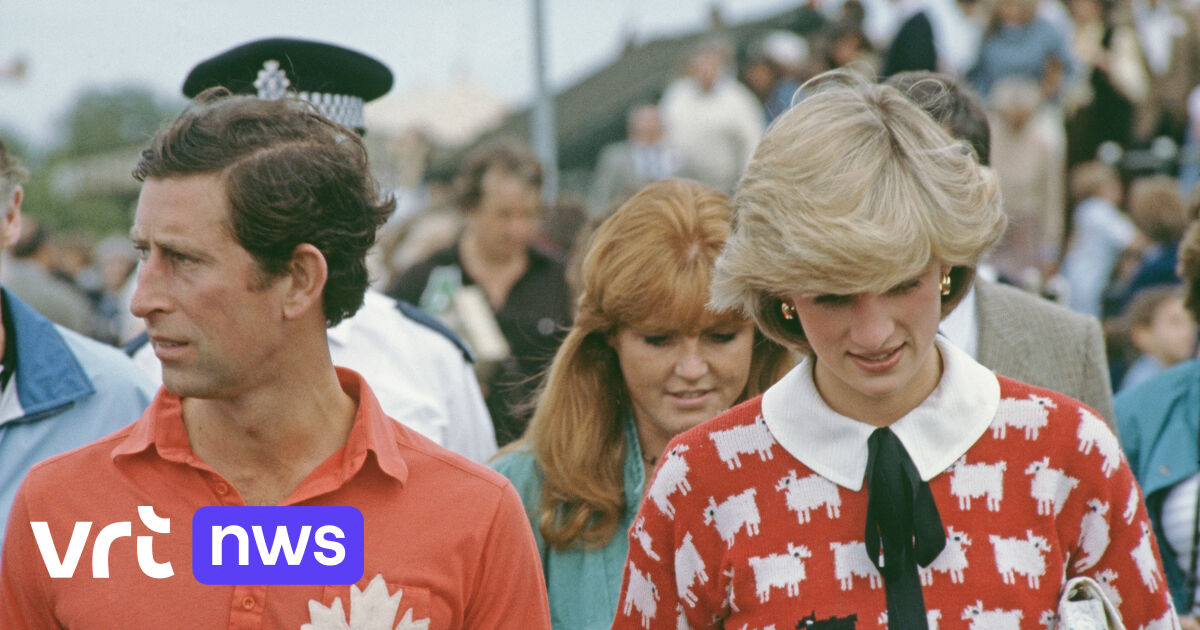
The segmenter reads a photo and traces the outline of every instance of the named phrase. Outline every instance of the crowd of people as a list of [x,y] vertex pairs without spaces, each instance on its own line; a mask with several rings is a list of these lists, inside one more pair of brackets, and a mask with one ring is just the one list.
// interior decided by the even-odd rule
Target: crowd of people
[[[150,142],[133,171],[142,186],[128,249],[105,241],[91,266],[54,249],[43,225],[22,215],[24,168],[0,146],[0,190],[4,195],[0,355],[0,628],[172,626],[322,627],[321,620],[357,627],[519,628],[1020,627],[1059,622],[1079,584],[1132,628],[1199,628],[1200,406],[1195,380],[1200,294],[1200,193],[1192,189],[1200,148],[1200,21],[1195,8],[1162,0],[1039,2],[1035,0],[844,2],[799,10],[796,26],[750,42],[704,41],[657,103],[639,103],[626,114],[628,139],[600,150],[587,199],[542,202],[543,168],[525,145],[509,139],[480,145],[426,209],[402,218],[370,172],[360,106],[391,88],[391,73],[374,58],[327,44],[280,38],[250,42],[198,63],[183,84],[192,105]],[[203,506],[355,505],[366,523],[364,575],[354,585],[203,585],[191,578],[191,513]],[[76,522],[126,519],[136,512],[151,531],[163,516],[176,522],[153,551],[111,555],[104,579],[57,580],[47,573],[45,540],[70,540]]]

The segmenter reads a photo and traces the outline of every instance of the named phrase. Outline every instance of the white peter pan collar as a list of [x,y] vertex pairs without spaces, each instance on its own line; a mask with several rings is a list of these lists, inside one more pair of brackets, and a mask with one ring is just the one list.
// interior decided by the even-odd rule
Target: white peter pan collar
[[[943,374],[936,388],[921,404],[890,426],[907,450],[923,480],[927,481],[948,468],[975,443],[989,427],[997,411],[1000,398],[999,382],[993,372],[938,335],[935,342],[943,361]],[[765,422],[782,447],[815,472],[852,491],[858,491],[862,487],[868,455],[867,439],[878,428],[852,419],[833,411],[818,393],[812,375],[813,358],[806,358],[764,393],[761,407]]]

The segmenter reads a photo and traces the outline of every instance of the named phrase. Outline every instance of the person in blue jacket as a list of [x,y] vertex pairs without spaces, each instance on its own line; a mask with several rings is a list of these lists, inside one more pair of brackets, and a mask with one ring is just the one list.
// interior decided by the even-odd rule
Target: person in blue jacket
[[[92,442],[136,420],[154,395],[155,387],[124,353],[53,323],[0,286],[0,314],[3,324],[0,339],[0,524],[0,537],[6,529],[9,511],[18,486],[33,465],[49,457]],[[3,205],[0,220],[0,248],[11,247],[20,231],[23,192],[21,182],[28,173],[0,143],[0,201]]]
[[[1200,436],[1200,359],[1193,359],[1177,365],[1142,383],[1122,391],[1113,400],[1122,447],[1143,490],[1150,517],[1154,525],[1169,586],[1185,628],[1200,628],[1197,575],[1200,565]],[[1200,319],[1200,222],[1192,222],[1180,244],[1178,272],[1186,284],[1185,304],[1192,315]]]
[[492,466],[512,481],[525,505],[541,555],[554,628],[587,629],[609,628],[616,611],[631,527],[649,477],[670,438],[763,391],[790,368],[792,362],[784,348],[767,339],[741,314],[712,312],[706,306],[712,266],[730,231],[731,201],[725,193],[690,180],[670,179],[650,184],[625,203],[597,229],[582,265],[583,288],[574,322],[546,374],[533,417],[523,437],[505,448]]

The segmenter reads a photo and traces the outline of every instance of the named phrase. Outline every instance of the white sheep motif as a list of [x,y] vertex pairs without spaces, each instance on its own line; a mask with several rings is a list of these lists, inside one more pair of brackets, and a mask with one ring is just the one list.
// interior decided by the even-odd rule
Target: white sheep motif
[[650,621],[656,613],[659,594],[657,589],[650,580],[647,574],[642,574],[631,561],[629,567],[629,578],[623,610],[624,615],[629,616],[635,607],[640,613],[642,627],[649,629]]
[[722,575],[725,579],[726,584],[725,595],[722,600],[721,605],[722,608],[728,606],[732,612],[740,612],[740,608],[736,605],[733,588],[734,584],[733,580],[734,572],[732,568],[721,571]]
[[1164,615],[1149,622],[1144,626],[1140,626],[1138,630],[1177,630],[1179,627],[1175,616],[1172,611],[1167,611]]
[[972,543],[967,534],[948,526],[946,530],[946,544],[944,548],[928,567],[919,567],[920,582],[925,587],[933,584],[933,572],[936,571],[949,574],[952,583],[962,583],[964,579],[964,571],[968,564],[964,550]]
[[[938,630],[940,618],[941,618],[941,611],[937,609],[927,610],[927,622],[928,630]],[[888,627],[888,613],[885,609],[879,615],[877,619],[877,625],[884,627]]]
[[684,444],[679,444],[670,449],[662,462],[647,494],[663,514],[674,519],[675,510],[670,500],[670,496],[677,491],[682,495],[686,495],[691,489],[690,483],[687,479],[688,465],[682,454],[688,450],[688,446]]
[[981,600],[965,608],[961,619],[970,621],[969,630],[1020,630],[1020,624],[1023,614],[1021,610],[1004,610],[1000,609],[984,610]]
[[1078,412],[1082,418],[1077,430],[1077,437],[1079,441],[1079,450],[1084,454],[1089,454],[1094,446],[1103,458],[1101,470],[1107,478],[1120,466],[1121,450],[1118,440],[1104,421],[1086,409],[1081,407]]
[[1024,472],[1028,475],[1033,475],[1031,486],[1031,495],[1037,502],[1037,514],[1042,515],[1059,514],[1068,495],[1078,485],[1079,480],[1066,474],[1063,470],[1049,467],[1049,457],[1043,457],[1042,459],[1032,462]]
[[1120,609],[1122,603],[1122,599],[1118,590],[1115,586],[1115,582],[1119,575],[1112,569],[1105,569],[1095,576],[1095,578],[1100,588],[1107,596],[1116,609]]
[[1033,534],[1031,530],[1027,530],[1025,539],[1005,537],[990,534],[989,539],[993,546],[996,565],[1005,584],[1015,584],[1015,574],[1025,575],[1029,588],[1034,589],[1039,588],[1040,578],[1045,574],[1046,568],[1044,554],[1051,549],[1045,538]]
[[756,488],[749,488],[741,493],[729,497],[719,505],[715,503],[713,498],[709,496],[708,505],[704,511],[704,525],[714,525],[722,539],[726,542],[729,547],[733,546],[735,534],[744,526],[749,536],[758,535],[761,519],[755,500]]
[[1110,543],[1109,526],[1107,517],[1110,507],[1109,503],[1093,498],[1086,502],[1087,509],[1082,518],[1079,545],[1084,555],[1077,559],[1074,566],[1076,571],[1083,571],[1089,569],[1097,564]]
[[659,555],[652,548],[653,542],[650,536],[644,528],[645,517],[639,517],[635,523],[633,531],[633,536],[637,539],[647,556],[657,561],[661,559]]
[[765,462],[773,458],[773,447],[777,442],[768,429],[764,416],[760,415],[755,418],[754,423],[736,426],[723,430],[713,432],[709,434],[716,448],[718,456],[731,470],[741,467],[739,456],[745,454],[758,454],[761,460]]
[[999,439],[1005,438],[1007,429],[1011,428],[1024,431],[1025,439],[1030,440],[1036,440],[1040,429],[1048,425],[1049,409],[1056,409],[1056,405],[1052,399],[1032,393],[1027,399],[1001,399],[995,420],[991,426],[994,438]]
[[786,504],[789,510],[796,512],[799,524],[810,523],[810,511],[824,506],[827,517],[831,519],[840,517],[841,499],[837,485],[817,474],[813,474],[801,479],[797,478],[796,470],[790,470],[787,476],[780,479],[775,486],[776,491],[785,491]]
[[1147,524],[1141,523],[1142,535],[1137,546],[1131,551],[1131,555],[1138,569],[1141,579],[1151,593],[1155,593],[1159,587],[1159,578],[1156,558],[1151,540],[1151,533]]
[[952,468],[952,474],[950,479],[951,493],[957,497],[960,509],[970,510],[972,499],[986,497],[986,504],[988,511],[999,511],[1003,493],[1003,474],[1006,469],[1006,462],[1002,461],[991,464],[967,464],[965,456],[956,460]]
[[807,577],[803,560],[812,556],[808,548],[802,545],[797,546],[788,542],[786,554],[773,554],[763,557],[751,556],[747,559],[754,573],[757,595],[760,603],[767,603],[771,588],[784,588],[788,597],[797,597],[799,593],[799,583]]
[[678,597],[690,606],[694,607],[697,602],[697,597],[692,590],[693,583],[704,584],[708,582],[708,578],[704,562],[693,542],[691,532],[686,532],[675,554],[675,566]]
[[829,544],[834,553],[835,578],[839,580],[841,590],[850,590],[853,586],[853,577],[867,578],[870,588],[881,588],[883,581],[882,576],[867,554],[865,543],[861,541],[855,541],[844,543],[834,541]]
[[1124,519],[1127,525],[1131,525],[1136,516],[1139,503],[1139,493],[1136,485],[1131,485],[1129,494],[1123,514]]
[[1058,615],[1053,611],[1045,609],[1039,619],[1040,624],[1047,630],[1053,630],[1056,628],[1058,621]]
[[687,620],[682,604],[677,604],[677,619],[676,630],[692,630]]

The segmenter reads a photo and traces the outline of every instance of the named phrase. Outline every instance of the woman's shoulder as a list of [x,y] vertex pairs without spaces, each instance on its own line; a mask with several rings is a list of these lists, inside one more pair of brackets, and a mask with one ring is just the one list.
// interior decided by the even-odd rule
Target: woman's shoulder
[[1050,389],[1001,375],[997,374],[996,377],[1000,385],[1001,400],[1026,399],[1037,399],[1049,401],[1047,404],[1055,408],[1061,405],[1071,408],[1087,408],[1086,404],[1066,394]]
[[1120,391],[1114,398],[1114,406],[1120,411],[1131,411],[1135,408],[1143,408],[1148,404],[1152,405],[1168,401],[1185,393],[1200,384],[1200,359],[1193,359],[1171,367],[1152,377],[1136,385]]
[[1065,394],[998,375],[1001,391],[1001,403],[992,422],[992,431],[1002,436],[1010,430],[1019,430],[1036,440],[1039,434],[1046,437],[1039,442],[1055,442],[1073,451],[1077,442],[1084,440],[1100,440],[1107,444],[1116,445],[1115,429],[1098,412],[1082,402]]
[[[1009,467],[1019,467],[1029,474],[1037,469],[1036,463],[1062,470],[1077,478],[1108,479],[1122,464],[1122,451],[1114,429],[1100,414],[1086,404],[1064,394],[1000,376],[1001,402],[986,438],[979,443],[995,449],[995,455],[1009,459]],[[1011,448],[1014,442],[1028,444],[1027,448]]]
[[535,454],[526,446],[520,446],[501,454],[488,463],[489,467],[510,480],[525,503],[539,495],[544,479],[543,472],[539,465]]
[[1141,428],[1152,430],[1150,425],[1153,420],[1165,418],[1171,410],[1177,408],[1181,400],[1197,398],[1197,388],[1200,384],[1200,359],[1194,359],[1169,368],[1150,378],[1120,391],[1113,399],[1114,411],[1123,433],[1126,429],[1135,430]]

